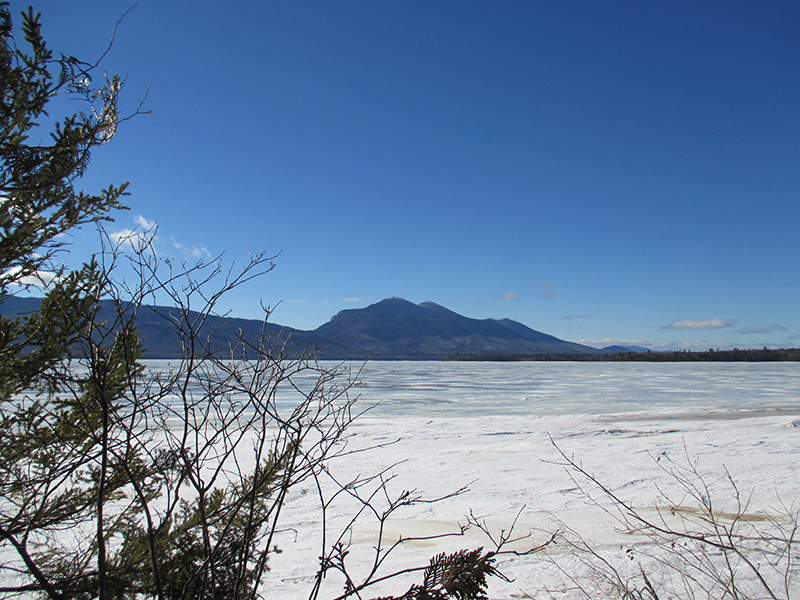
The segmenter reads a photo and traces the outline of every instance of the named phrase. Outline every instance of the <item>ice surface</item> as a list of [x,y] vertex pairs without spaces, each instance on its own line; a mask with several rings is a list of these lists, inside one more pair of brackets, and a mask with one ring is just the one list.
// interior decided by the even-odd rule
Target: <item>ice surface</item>
[[[563,467],[553,442],[624,501],[654,512],[668,502],[690,501],[661,469],[669,458],[680,464],[694,463],[721,496],[718,511],[733,510],[725,469],[734,477],[742,494],[751,495],[748,515],[772,515],[780,503],[800,502],[800,480],[797,475],[800,410],[800,365],[789,363],[632,363],[492,363],[374,362],[363,371],[362,405],[378,404],[352,426],[350,448],[388,445],[337,460],[330,468],[341,481],[390,469],[389,491],[418,490],[427,497],[440,497],[466,486],[470,491],[437,503],[409,507],[395,514],[384,531],[383,544],[411,536],[428,537],[459,529],[470,513],[484,521],[495,536],[516,521],[515,531],[532,535],[511,547],[522,551],[545,540],[552,531],[572,529],[610,561],[646,555],[648,540],[620,532],[611,516],[587,499]],[[281,552],[272,556],[268,592],[275,597],[307,598],[321,543],[317,493],[311,482],[292,493],[284,513],[286,530],[277,541]],[[565,585],[559,556],[568,561],[568,549],[563,544],[539,555],[503,560],[501,569],[513,582],[492,579],[489,598],[551,597],[542,590]],[[386,572],[424,564],[438,552],[492,545],[490,540],[473,529],[462,536],[402,543],[386,561]],[[355,526],[349,559],[355,573],[364,573],[371,563],[377,538],[377,524],[366,515]],[[357,505],[343,501],[334,505],[327,522],[328,541],[344,527]],[[373,590],[363,597],[402,593],[418,574]],[[341,588],[341,582],[332,577],[320,598],[333,597]]]
[[[741,497],[748,501],[745,518],[757,524],[778,516],[783,506],[800,505],[798,450],[800,439],[800,363],[541,363],[373,362],[363,368],[359,407],[372,407],[351,426],[346,450],[372,449],[339,457],[330,464],[330,473],[343,483],[383,472],[389,498],[411,489],[427,498],[445,497],[463,488],[468,491],[433,503],[422,503],[396,511],[381,532],[383,548],[404,539],[379,568],[378,575],[426,565],[431,556],[464,548],[493,548],[492,540],[511,529],[522,538],[505,547],[522,552],[546,541],[555,531],[568,534],[541,553],[522,557],[504,556],[499,566],[510,581],[491,579],[489,598],[577,598],[576,585],[592,585],[591,572],[566,541],[581,538],[603,558],[629,574],[644,564],[654,578],[659,575],[649,554],[657,553],[648,537],[622,532],[596,488],[568,474],[556,445],[619,498],[654,518],[677,519],[691,512],[696,503],[663,470],[672,459],[678,465],[696,464],[715,498],[715,512],[724,517],[736,509],[726,471],[736,480]],[[363,507],[343,493],[334,498],[323,524],[316,482],[307,480],[289,493],[263,593],[266,598],[308,599],[324,544],[328,548]],[[373,566],[379,533],[375,516],[364,510],[343,542],[349,544],[348,564],[356,580]],[[422,578],[420,571],[369,589],[363,598],[400,594]],[[332,575],[325,580],[319,599],[340,595],[344,581]],[[484,524],[488,535],[473,528],[455,537],[469,514]],[[288,408],[296,400],[289,389],[278,400]],[[322,491],[329,501],[335,488],[322,480]],[[387,499],[378,494],[372,504],[385,509]],[[148,361],[154,371],[167,367],[164,361]],[[566,573],[588,577],[569,582]]]

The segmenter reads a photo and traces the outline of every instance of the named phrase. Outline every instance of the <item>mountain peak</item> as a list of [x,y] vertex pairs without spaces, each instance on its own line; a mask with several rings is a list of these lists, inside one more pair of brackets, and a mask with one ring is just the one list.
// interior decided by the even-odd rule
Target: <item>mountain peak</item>
[[[426,301],[418,305],[398,297],[391,297],[363,308],[342,310],[328,322],[312,331],[297,330],[258,320],[235,319],[235,328],[222,326],[220,317],[209,317],[204,330],[214,348],[228,348],[236,342],[234,331],[241,331],[250,344],[258,344],[260,337],[265,334],[280,337],[292,348],[319,348],[321,359],[341,359],[440,360],[449,355],[490,355],[494,354],[597,353],[596,349],[565,341],[531,329],[513,320],[474,319],[461,315],[431,301]],[[175,335],[174,325],[160,315],[170,312],[167,307],[143,307],[135,319],[150,358],[170,358],[182,355],[180,338]],[[0,314],[11,316],[35,312],[41,299],[3,297],[0,303]],[[116,308],[105,302],[103,309],[111,312]]]
[[380,301],[374,304],[392,303],[396,303],[413,304],[413,303],[403,298],[396,296],[391,296]]
[[595,353],[596,349],[565,341],[531,329],[513,320],[474,319],[461,315],[431,301],[425,301],[418,305],[399,297],[393,296],[363,308],[342,310],[335,318],[311,332],[307,332],[315,345],[324,348],[321,357],[326,358],[365,358],[370,356],[376,359],[441,359],[449,355],[482,354]]
[[426,301],[419,304],[420,307],[429,308],[443,308],[442,306],[435,303],[431,301]]

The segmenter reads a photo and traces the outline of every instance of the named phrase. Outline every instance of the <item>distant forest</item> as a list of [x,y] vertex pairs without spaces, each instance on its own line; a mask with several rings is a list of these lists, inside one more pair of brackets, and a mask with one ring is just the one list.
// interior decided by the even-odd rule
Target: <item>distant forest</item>
[[673,352],[627,352],[603,354],[530,354],[494,355],[459,355],[449,356],[444,359],[450,361],[564,361],[607,362],[771,362],[800,361],[800,349],[796,348],[780,349],[735,349],[724,351],[711,349],[704,351],[695,351],[681,350]]

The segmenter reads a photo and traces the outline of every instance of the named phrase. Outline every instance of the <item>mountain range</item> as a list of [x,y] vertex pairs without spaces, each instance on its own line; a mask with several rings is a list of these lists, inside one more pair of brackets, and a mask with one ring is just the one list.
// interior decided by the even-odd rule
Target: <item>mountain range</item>
[[[618,346],[600,349],[562,340],[509,319],[474,319],[463,316],[432,302],[417,304],[393,296],[364,308],[344,310],[335,315],[330,321],[313,330],[299,330],[264,321],[213,316],[207,319],[201,331],[202,338],[209,340],[214,349],[225,349],[234,343],[239,332],[250,342],[257,343],[262,333],[279,338],[298,350],[307,347],[319,347],[321,359],[439,360],[451,355],[546,354],[595,354],[605,352],[635,350]],[[180,340],[171,321],[177,313],[168,307],[143,307],[139,309],[136,319],[147,358],[176,358],[182,355]],[[0,300],[0,314],[11,316],[36,312],[40,299],[6,296]],[[101,316],[112,317],[113,304],[107,302],[102,305]],[[189,319],[195,319],[199,313],[191,313]]]

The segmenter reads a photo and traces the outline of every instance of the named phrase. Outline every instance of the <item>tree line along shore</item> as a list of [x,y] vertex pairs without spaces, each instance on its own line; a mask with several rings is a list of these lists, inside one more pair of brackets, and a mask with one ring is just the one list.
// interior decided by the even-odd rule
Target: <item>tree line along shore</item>
[[446,361],[568,361],[595,362],[795,362],[800,361],[800,348],[776,349],[741,349],[735,348],[731,350],[716,350],[698,351],[680,350],[672,352],[631,352],[588,354],[521,354],[499,355],[454,355],[446,357]]

